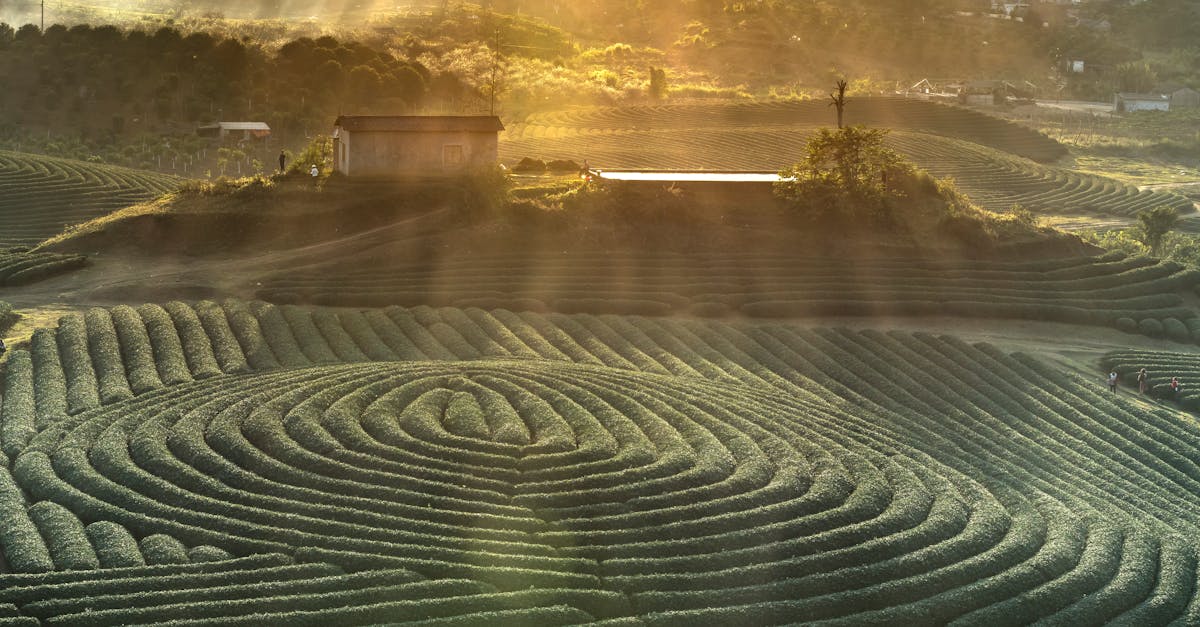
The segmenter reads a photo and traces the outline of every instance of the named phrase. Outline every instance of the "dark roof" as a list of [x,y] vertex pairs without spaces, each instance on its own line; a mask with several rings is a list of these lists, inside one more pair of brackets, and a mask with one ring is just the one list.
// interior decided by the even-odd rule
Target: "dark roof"
[[387,132],[443,132],[447,131],[486,132],[498,132],[505,129],[497,116],[339,116],[334,124],[349,132],[364,131]]
[[1164,94],[1153,93],[1118,92],[1118,96],[1123,100],[1156,101],[1165,101],[1169,100],[1169,96]]

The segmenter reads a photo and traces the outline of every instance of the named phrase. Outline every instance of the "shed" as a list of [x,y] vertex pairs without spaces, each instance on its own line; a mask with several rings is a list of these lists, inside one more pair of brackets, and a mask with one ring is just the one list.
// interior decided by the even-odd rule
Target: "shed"
[[1200,106],[1200,91],[1186,87],[1171,92],[1169,100],[1171,109],[1195,108]]
[[498,133],[505,129],[497,116],[340,116],[335,120],[334,139],[334,170],[344,175],[360,177],[379,177],[444,176],[495,163],[498,158]]
[[198,136],[225,139],[231,136],[238,139],[262,139],[271,135],[271,129],[265,122],[218,122],[213,124],[202,126],[197,129]]
[[961,86],[958,93],[959,101],[964,104],[989,106],[1005,104],[1007,91],[1004,81],[992,80],[981,80],[979,81],[969,81]]
[[1142,93],[1120,92],[1114,96],[1114,111],[1119,113],[1143,111],[1168,111],[1170,107],[1170,99],[1168,95],[1153,93]]

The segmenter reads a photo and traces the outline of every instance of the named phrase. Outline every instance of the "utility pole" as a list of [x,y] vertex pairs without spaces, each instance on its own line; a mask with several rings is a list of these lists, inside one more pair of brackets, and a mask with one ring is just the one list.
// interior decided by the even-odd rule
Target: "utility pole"
[[497,83],[497,78],[500,50],[500,29],[496,27],[495,32],[494,51],[490,87],[490,100],[489,115],[494,115],[495,102]]
[[41,0],[40,6],[41,14],[40,25],[41,23],[40,30],[44,35],[45,29],[44,25],[45,7],[45,0]]

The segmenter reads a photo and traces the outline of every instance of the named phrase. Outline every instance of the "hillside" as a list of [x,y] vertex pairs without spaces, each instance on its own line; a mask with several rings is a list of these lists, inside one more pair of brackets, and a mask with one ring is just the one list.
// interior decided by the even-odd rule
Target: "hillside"
[[[1075,624],[1195,622],[1197,476],[1187,459],[1200,451],[1196,429],[1169,409],[1149,407],[1040,359],[946,336],[615,316],[555,316],[474,309],[315,310],[227,301],[93,309],[36,333],[29,348],[9,357],[0,444],[13,465],[0,474],[9,562],[25,572],[0,575],[0,600],[15,612],[60,624],[119,624],[251,615],[258,624],[446,619],[558,624],[611,620],[637,624],[803,620],[1019,624],[1041,619]],[[39,502],[27,507],[18,488]],[[125,575],[100,578],[112,566]]]
[[[1195,212],[1191,200],[1167,190],[1143,190],[1105,177],[1079,173],[1066,167],[1041,163],[1063,160],[1068,157],[1066,147],[1033,130],[964,108],[913,100],[886,98],[851,98],[846,108],[846,123],[893,129],[888,145],[937,177],[952,178],[958,187],[984,208],[1002,213],[1016,203],[1044,216],[1134,217],[1138,211],[1166,205],[1185,213]],[[833,113],[823,101],[782,103],[669,105],[656,107],[582,109],[530,116],[525,122],[511,125],[501,143],[501,158],[513,164],[523,157],[586,160],[599,169],[677,169],[777,171],[795,162],[815,128],[830,125]],[[1074,221],[1085,228],[1087,221]]]
[[31,246],[62,232],[65,228],[85,222],[124,207],[152,199],[176,187],[181,179],[161,174],[119,167],[24,153],[0,151],[0,246]]

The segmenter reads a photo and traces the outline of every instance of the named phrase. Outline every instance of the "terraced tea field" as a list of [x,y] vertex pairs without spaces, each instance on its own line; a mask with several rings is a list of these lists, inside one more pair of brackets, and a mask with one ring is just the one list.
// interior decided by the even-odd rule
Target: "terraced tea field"
[[949,316],[1045,320],[1116,327],[1186,342],[1200,339],[1200,314],[1184,298],[1200,281],[1200,273],[1172,262],[1112,255],[1025,262],[932,261],[904,259],[836,259],[754,254],[656,254],[630,255],[510,253],[441,259],[435,264],[349,258],[298,268],[257,280],[259,297],[271,302],[353,306],[412,305],[429,304],[539,311],[673,315],[776,317],[836,316]]
[[[831,113],[823,102],[725,105],[686,105],[582,110],[532,116],[524,123],[511,124],[501,144],[501,158],[514,162],[525,156],[553,159],[588,160],[591,166],[603,169],[775,171],[798,161],[807,139],[816,127],[829,126]],[[891,147],[937,177],[952,177],[960,189],[985,208],[1001,212],[1018,203],[1038,213],[1055,215],[1076,214],[1132,217],[1142,210],[1164,205],[1192,213],[1192,201],[1169,191],[1140,190],[1117,181],[1040,163],[1066,156],[1065,148],[1037,132],[966,109],[918,101],[891,99],[854,99],[847,106],[848,123],[861,123],[894,129],[887,140]]]
[[42,252],[32,252],[22,249],[0,250],[0,286],[7,287],[26,285],[59,274],[71,271],[86,265],[87,260],[85,256]]
[[255,302],[203,302],[88,310],[35,333],[27,349],[12,351],[4,378],[0,444],[7,461],[0,470],[0,545],[7,559],[0,586],[3,624],[361,624],[408,621],[424,624],[768,624],[803,621],[854,624],[1197,623],[1197,535],[1200,525],[1200,439],[1194,426],[1164,407],[1146,407],[1041,359],[947,336],[614,315],[520,313],[472,308],[306,309]]
[[175,177],[151,172],[52,157],[0,150],[0,247],[34,245],[61,232],[65,227],[81,223],[130,205],[149,200],[175,188],[181,180]]

